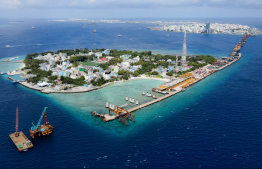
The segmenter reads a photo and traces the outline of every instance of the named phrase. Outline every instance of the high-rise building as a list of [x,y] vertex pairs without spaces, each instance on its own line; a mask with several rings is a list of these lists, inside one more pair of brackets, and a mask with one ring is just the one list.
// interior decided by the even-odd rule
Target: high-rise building
[[205,33],[207,33],[207,34],[211,32],[210,26],[210,22],[209,22],[207,23],[206,24],[206,28]]
[[186,57],[186,53],[187,49],[186,44],[186,31],[185,29],[184,39],[182,51],[181,65],[182,67],[186,67],[187,66]]

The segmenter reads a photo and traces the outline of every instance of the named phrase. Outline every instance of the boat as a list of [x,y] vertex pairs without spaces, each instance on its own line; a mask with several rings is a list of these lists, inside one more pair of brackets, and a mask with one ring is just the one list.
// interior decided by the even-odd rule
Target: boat
[[1,34],[0,34],[1,37],[3,35]]
[[16,81],[15,79],[12,83],[12,84],[16,84],[20,82]]
[[93,33],[96,33],[96,29],[94,29]]
[[168,33],[166,36],[170,36]]
[[35,29],[35,27],[32,27],[32,29]]
[[150,29],[150,26],[146,27],[149,29]]
[[10,45],[6,45],[6,47],[12,47]]
[[122,37],[122,35],[120,34],[118,34],[118,37]]
[[143,92],[142,95],[145,95],[145,92]]
[[8,70],[7,75],[10,75],[11,72],[9,71]]
[[128,106],[128,104],[125,104],[120,106],[122,108],[124,108]]
[[184,87],[181,91],[182,91],[182,92],[186,90]]
[[1,76],[2,75],[5,73],[1,72]]

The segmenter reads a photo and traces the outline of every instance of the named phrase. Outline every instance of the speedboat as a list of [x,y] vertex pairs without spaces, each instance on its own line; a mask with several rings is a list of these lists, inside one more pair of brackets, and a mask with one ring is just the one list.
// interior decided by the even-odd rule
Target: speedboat
[[118,37],[122,37],[122,35],[120,34],[118,34]]

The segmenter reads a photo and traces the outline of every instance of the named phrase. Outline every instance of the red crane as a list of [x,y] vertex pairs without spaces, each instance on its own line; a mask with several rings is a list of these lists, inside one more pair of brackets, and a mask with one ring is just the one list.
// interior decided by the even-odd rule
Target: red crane
[[19,115],[18,111],[18,107],[17,106],[16,113],[16,128],[15,126],[16,130],[15,136],[17,136],[15,137],[19,136],[18,129]]

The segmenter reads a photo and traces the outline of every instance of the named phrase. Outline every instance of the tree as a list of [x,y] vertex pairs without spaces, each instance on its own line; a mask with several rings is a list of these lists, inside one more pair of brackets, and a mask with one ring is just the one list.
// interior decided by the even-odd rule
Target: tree
[[173,76],[174,72],[173,70],[169,72],[165,75],[172,76]]
[[136,70],[133,75],[134,77],[138,77],[139,75],[139,74]]
[[73,62],[73,67],[77,67],[78,65],[78,63],[77,62]]
[[153,70],[152,75],[159,75],[159,73],[155,71],[154,72]]

